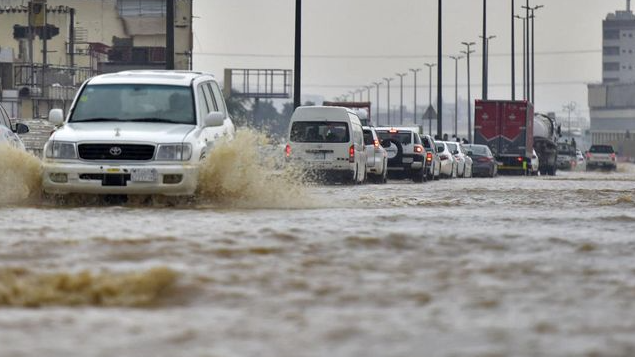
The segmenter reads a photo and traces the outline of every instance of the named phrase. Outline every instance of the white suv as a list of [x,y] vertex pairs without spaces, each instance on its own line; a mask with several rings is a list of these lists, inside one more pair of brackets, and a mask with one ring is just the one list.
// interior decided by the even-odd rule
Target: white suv
[[222,93],[214,77],[205,73],[174,71],[128,71],[118,73],[101,75],[86,81],[79,90],[66,118],[61,109],[53,109],[49,114],[49,122],[60,126],[50,137],[44,148],[43,187],[45,192],[56,194],[80,193],[97,194],[141,194],[192,195],[197,188],[198,166],[220,137],[234,135],[235,128],[228,114]]

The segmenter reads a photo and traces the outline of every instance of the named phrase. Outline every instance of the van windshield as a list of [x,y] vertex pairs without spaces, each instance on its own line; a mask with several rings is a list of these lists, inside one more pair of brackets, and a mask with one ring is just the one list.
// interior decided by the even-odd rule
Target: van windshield
[[125,84],[113,84],[111,85],[89,85],[85,87],[77,101],[69,122],[123,121],[136,122],[159,122],[196,125],[196,121],[191,87],[160,85]]
[[350,141],[349,129],[347,122],[305,121],[297,121],[292,124],[290,136],[290,140],[294,142],[319,143],[323,142],[338,143],[346,143]]

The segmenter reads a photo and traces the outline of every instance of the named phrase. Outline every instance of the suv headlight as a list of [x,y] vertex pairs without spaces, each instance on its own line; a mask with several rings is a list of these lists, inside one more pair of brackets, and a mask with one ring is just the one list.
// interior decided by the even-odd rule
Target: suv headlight
[[76,144],[72,142],[54,141],[49,142],[46,148],[46,157],[56,159],[77,159],[77,155]]
[[191,144],[185,143],[179,144],[162,144],[158,145],[156,157],[156,161],[188,161],[192,156],[192,148]]

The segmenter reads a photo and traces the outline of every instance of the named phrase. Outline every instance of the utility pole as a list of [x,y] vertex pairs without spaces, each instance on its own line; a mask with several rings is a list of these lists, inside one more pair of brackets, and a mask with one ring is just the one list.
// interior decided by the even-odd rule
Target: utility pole
[[403,79],[406,75],[407,77],[407,73],[396,73],[396,77],[397,75],[400,79],[400,125],[403,125]]
[[485,51],[483,55],[484,70],[483,75],[484,90],[483,92],[484,94],[483,99],[486,100],[488,99],[487,94],[488,96],[488,78],[489,72],[488,74],[489,62],[489,41],[496,38],[495,34],[484,38],[485,46]]
[[376,109],[377,121],[377,125],[379,125],[379,99],[380,95],[379,91],[379,87],[381,84],[381,82],[373,82],[372,85],[373,83],[376,87]]
[[461,52],[466,55],[467,61],[467,91],[468,101],[467,99],[468,105],[468,140],[471,144],[473,139],[472,120],[471,97],[471,88],[470,59],[470,55],[476,51],[471,50],[471,46],[477,45],[475,42],[462,42],[462,44],[466,46],[466,51]]
[[175,70],[175,59],[174,55],[175,49],[175,9],[175,5],[174,0],[167,0],[166,3],[166,70]]
[[450,56],[449,58],[453,59],[455,62],[455,98],[454,129],[454,137],[458,139],[458,64],[459,60],[463,58],[462,56]]
[[568,104],[563,106],[564,111],[567,111],[568,113],[568,130],[569,138],[570,140],[573,136],[572,137],[571,126],[571,113],[576,110],[576,108],[577,104],[575,102],[571,102]]
[[357,91],[350,91],[347,93],[351,94],[352,100],[352,102],[355,102],[356,100],[355,93],[356,95]]
[[302,38],[301,34],[302,24],[302,0],[296,0],[295,5],[295,32],[294,65],[294,108],[300,107],[301,103],[301,43]]
[[529,30],[530,8],[529,4],[529,0],[526,0],[526,6],[522,6],[526,11],[525,20],[526,18],[526,42],[525,44],[527,57],[525,67],[526,65],[526,72],[527,80],[526,87],[527,97],[527,101],[531,102],[532,100],[530,93],[531,93],[530,86],[530,62],[529,58],[530,54],[530,49],[529,45],[530,43]]
[[482,80],[482,99],[487,101],[488,97],[488,86],[487,65],[488,67],[487,60],[487,48],[488,44],[487,33],[487,1],[483,0],[483,29],[481,38],[483,39],[482,46],[483,47],[482,72],[483,79]]
[[512,90],[512,100],[515,101],[516,99],[516,86],[515,53],[515,4],[514,0],[511,0],[511,68]]
[[526,18],[521,16],[516,15],[515,18],[523,21],[523,98],[524,100],[528,100],[527,91],[527,68],[526,64],[527,58],[526,46],[527,24]]
[[390,103],[390,82],[394,80],[394,78],[386,78],[385,76],[384,80],[387,84],[387,122],[388,126],[391,126],[391,122]]
[[438,0],[438,38],[437,61],[437,125],[437,133],[438,137],[442,137],[442,115],[443,109],[442,86],[442,63],[443,65],[442,56],[442,47],[443,43],[442,30],[442,0]]
[[422,70],[419,68],[417,69],[408,69],[413,73],[414,77],[414,107],[413,118],[414,116],[413,122],[416,126],[417,120],[417,73]]
[[527,7],[528,14],[527,18],[531,20],[531,29],[530,31],[528,27],[528,32],[531,31],[531,47],[531,51],[527,51],[532,54],[528,57],[528,62],[531,61],[531,70],[529,70],[529,62],[528,65],[528,73],[532,74],[527,76],[530,83],[528,87],[528,94],[530,97],[530,101],[535,105],[535,35],[535,11],[539,9],[545,7],[542,5],[538,5],[533,7]]
[[364,86],[365,90],[366,88],[367,94],[367,102],[368,102],[372,101],[370,99],[370,95],[371,97],[370,91],[372,87],[373,86]]
[[[425,63],[425,66],[428,67],[429,71],[429,108],[433,107],[432,106],[432,68],[436,66],[436,64],[430,63]],[[430,136],[434,136],[432,133],[432,120],[433,119],[429,118],[429,134]]]

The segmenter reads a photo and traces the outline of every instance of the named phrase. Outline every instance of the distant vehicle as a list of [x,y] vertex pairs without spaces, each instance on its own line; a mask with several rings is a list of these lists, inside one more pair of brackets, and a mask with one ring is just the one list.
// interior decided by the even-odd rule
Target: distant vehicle
[[500,171],[526,174],[531,157],[533,146],[533,133],[534,111],[533,106],[530,102],[524,101],[482,100],[477,100],[475,107],[475,128],[474,143],[488,146],[496,158],[501,164]]
[[535,150],[534,149],[532,155],[531,159],[530,164],[528,167],[529,174],[533,176],[539,174],[540,160]]
[[611,145],[592,145],[587,154],[586,170],[589,171],[600,168],[613,170],[614,172],[617,168],[617,162],[616,153]]
[[8,114],[4,108],[0,104],[0,145],[6,144],[21,150],[25,150],[25,147],[22,141],[18,135],[25,134],[29,132],[29,127],[26,125],[21,123],[17,123],[14,128],[12,124]]
[[473,162],[473,176],[480,176],[493,177],[497,176],[498,172],[498,166],[496,160],[488,146],[484,145],[470,144],[466,144],[465,147],[468,151],[468,155],[472,158]]
[[337,181],[347,183],[363,183],[366,179],[367,156],[362,125],[356,113],[349,109],[341,107],[309,106],[296,108],[291,118],[287,145],[285,150],[287,159],[292,162],[301,166],[316,175],[315,179],[329,181]]
[[364,139],[364,143],[366,147],[367,163],[367,172],[368,178],[377,183],[386,183],[387,177],[387,162],[388,162],[386,150],[381,145],[378,135],[373,127],[363,126]]
[[439,155],[441,162],[441,176],[448,178],[453,178],[457,177],[458,165],[453,153],[446,142],[441,141],[437,143],[437,151]]
[[457,177],[471,177],[471,160],[468,160],[467,152],[464,152],[462,145],[458,142],[446,142],[456,161],[457,165]]
[[358,116],[363,126],[374,126],[374,123],[372,119],[371,102],[342,102],[324,101],[322,105],[330,107],[342,107],[350,109],[355,112]]
[[51,109],[48,119],[52,124],[60,126],[50,137],[44,148],[43,175],[43,188],[46,193],[57,194],[80,193],[114,195],[147,195],[158,194],[171,196],[192,195],[198,189],[199,165],[222,137],[234,137],[234,125],[228,113],[220,87],[214,76],[197,72],[144,70],[140,71],[128,71],[97,76],[86,81],[78,92],[66,119],[61,109]]
[[557,144],[558,140],[561,134],[560,126],[556,124],[555,119],[543,114],[537,113],[534,117],[534,124],[533,128],[534,132],[534,142],[533,147],[539,158],[539,170],[542,175],[555,175],[557,170],[557,153],[558,155]]
[[562,143],[558,143],[558,150],[557,161],[558,169],[570,171],[575,169],[577,162],[576,151],[575,147],[570,144],[565,142],[560,142]]
[[582,150],[576,150],[576,156],[577,162],[576,169],[581,171],[585,171],[586,169],[586,159],[584,155],[581,151]]
[[426,152],[426,160],[427,180],[438,180],[440,177],[441,165],[441,161],[438,154],[436,150],[436,143],[432,136],[428,135],[420,135],[424,148]]
[[389,173],[401,173],[410,178],[415,182],[422,182],[427,180],[427,174],[425,166],[426,152],[424,148],[420,137],[416,128],[393,127],[381,127],[376,129],[378,135],[388,155],[388,167]]

